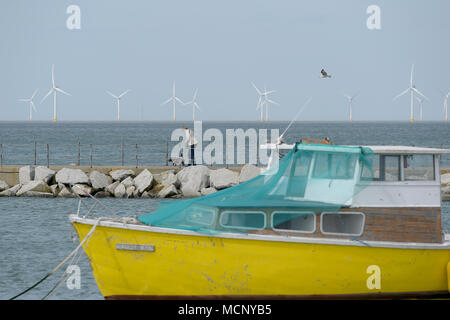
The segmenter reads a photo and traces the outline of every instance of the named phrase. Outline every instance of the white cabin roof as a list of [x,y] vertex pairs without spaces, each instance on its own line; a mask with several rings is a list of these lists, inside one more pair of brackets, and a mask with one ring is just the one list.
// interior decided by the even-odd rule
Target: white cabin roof
[[[450,149],[428,148],[424,147],[406,146],[383,146],[356,146],[359,147],[366,147],[371,149],[374,153],[379,154],[450,154]],[[260,145],[260,149],[275,149],[276,147],[281,150],[288,150],[293,148],[295,144],[284,144],[284,143],[277,146],[276,144],[264,144]]]

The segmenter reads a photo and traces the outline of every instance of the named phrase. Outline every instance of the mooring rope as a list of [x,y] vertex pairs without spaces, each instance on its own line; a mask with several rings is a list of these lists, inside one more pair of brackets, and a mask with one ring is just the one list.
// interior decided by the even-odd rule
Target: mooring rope
[[91,239],[90,238],[97,226],[101,219],[102,218],[98,218],[95,222],[93,226],[77,247],[59,264],[51,271],[48,273],[42,278],[34,284],[25,290],[13,297],[8,300],[13,300],[21,296],[36,287],[54,273],[62,266],[73,256],[74,256],[86,241],[86,240]]
[[[72,265],[74,265],[74,261],[77,255],[78,254],[74,254],[72,259],[68,265],[66,269],[56,284],[41,300],[45,300],[57,291],[62,283],[69,277],[68,268]],[[79,249],[79,254],[77,259],[76,260],[75,265],[78,265],[79,261],[80,260],[82,255],[82,251],[80,250]],[[85,245],[86,249],[89,243],[89,242],[92,237],[93,233],[91,233],[89,237],[87,238],[86,247]]]

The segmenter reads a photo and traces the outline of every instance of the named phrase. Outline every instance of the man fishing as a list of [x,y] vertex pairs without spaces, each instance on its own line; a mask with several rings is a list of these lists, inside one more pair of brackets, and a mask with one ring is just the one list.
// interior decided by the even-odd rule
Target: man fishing
[[191,149],[190,150],[189,155],[190,153],[190,161],[188,165],[195,165],[195,147],[198,142],[197,141],[194,136],[194,134],[192,130],[191,130],[186,126],[184,126],[183,129],[185,133],[185,141],[187,150]]

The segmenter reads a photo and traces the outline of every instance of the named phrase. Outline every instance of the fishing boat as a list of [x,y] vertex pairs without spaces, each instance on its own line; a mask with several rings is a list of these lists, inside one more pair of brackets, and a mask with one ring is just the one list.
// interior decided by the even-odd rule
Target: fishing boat
[[441,296],[450,294],[450,236],[444,232],[441,223],[440,156],[450,150],[403,146],[349,146],[297,143],[275,147],[288,149],[288,153],[259,176],[233,187],[200,198],[161,202],[156,211],[136,218],[89,218],[71,214],[70,219],[79,236],[101,293],[107,299],[165,299],[216,298],[223,299],[334,298],[384,298]]

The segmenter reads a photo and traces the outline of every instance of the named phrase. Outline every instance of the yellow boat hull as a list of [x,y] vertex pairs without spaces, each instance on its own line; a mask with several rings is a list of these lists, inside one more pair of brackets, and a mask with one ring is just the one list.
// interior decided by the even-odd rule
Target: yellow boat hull
[[[264,240],[197,234],[190,232],[164,232],[159,228],[148,227],[138,230],[118,222],[116,226],[98,225],[84,249],[90,260],[94,276],[102,295],[107,298],[178,298],[201,297],[235,298],[256,297],[261,298],[286,297],[364,297],[448,294],[449,287],[447,266],[450,259],[449,246],[437,249],[421,248],[370,247],[360,244],[350,245]],[[116,244],[137,244],[154,246],[154,251],[118,250]],[[71,220],[80,238],[84,238],[92,228],[92,224]]]

